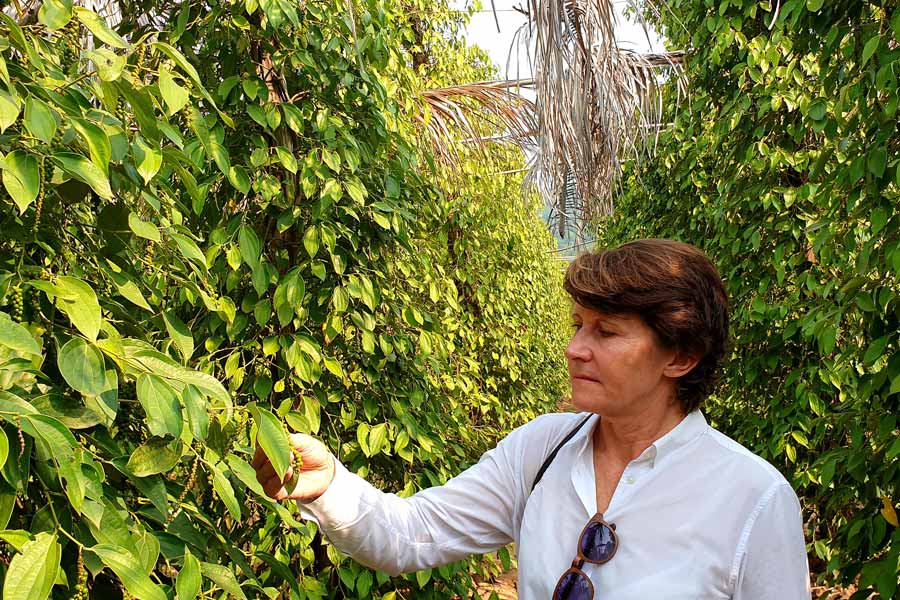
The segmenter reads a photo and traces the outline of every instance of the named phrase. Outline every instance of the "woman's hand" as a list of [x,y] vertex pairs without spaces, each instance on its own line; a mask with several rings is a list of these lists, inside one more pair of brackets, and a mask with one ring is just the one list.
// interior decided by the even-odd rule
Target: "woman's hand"
[[305,434],[290,434],[290,440],[295,452],[301,459],[297,473],[293,466],[289,467],[283,480],[279,479],[267,456],[258,445],[251,464],[256,471],[256,477],[267,495],[276,500],[293,499],[303,502],[312,502],[321,496],[328,488],[334,476],[335,470],[335,459],[323,443],[317,439]]

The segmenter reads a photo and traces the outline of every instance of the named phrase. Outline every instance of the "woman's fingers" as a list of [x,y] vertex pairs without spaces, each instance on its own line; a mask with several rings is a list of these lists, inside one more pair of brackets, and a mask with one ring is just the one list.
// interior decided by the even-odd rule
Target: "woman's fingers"
[[257,470],[256,475],[257,480],[263,488],[263,490],[267,495],[276,500],[280,500],[286,498],[290,495],[290,491],[286,490],[285,486],[293,477],[294,473],[293,468],[289,467],[283,478],[278,477],[271,463],[266,463],[261,469]]
[[254,456],[251,462],[251,466],[255,469],[258,469],[270,461],[261,447],[257,446],[255,452]]
[[274,468],[271,463],[267,463],[259,469],[257,469],[256,474],[257,481],[264,486],[271,479],[278,479],[275,472]]
[[[256,448],[251,464],[255,471],[256,477],[266,495],[276,500],[292,498],[303,498],[314,499],[320,496],[330,484],[335,472],[334,459],[323,443],[314,437],[304,434],[291,434],[290,441],[295,453],[300,460],[288,467],[284,477],[279,478],[274,467],[260,447]],[[299,468],[298,472],[295,478],[295,471]]]
[[266,480],[266,482],[262,484],[264,492],[270,497],[276,500],[280,500],[283,496],[279,493],[284,492],[284,489],[282,483],[277,477]]

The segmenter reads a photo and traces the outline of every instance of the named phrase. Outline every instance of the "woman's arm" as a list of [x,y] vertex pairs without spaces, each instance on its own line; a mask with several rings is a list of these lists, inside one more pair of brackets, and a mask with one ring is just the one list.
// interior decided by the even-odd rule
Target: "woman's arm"
[[441,486],[430,488],[407,498],[381,492],[337,463],[334,480],[322,496],[309,503],[298,502],[303,516],[315,520],[328,538],[340,550],[366,565],[393,575],[442,565],[468,556],[498,549],[513,540],[517,506],[521,495],[519,457],[515,432],[494,449],[486,453],[477,464]]
[[739,567],[733,600],[767,600],[775,598],[786,600],[809,600],[811,596],[807,557],[800,504],[792,488],[785,482],[773,486],[761,501],[755,515],[748,515],[752,521],[743,546],[743,552],[739,557]]

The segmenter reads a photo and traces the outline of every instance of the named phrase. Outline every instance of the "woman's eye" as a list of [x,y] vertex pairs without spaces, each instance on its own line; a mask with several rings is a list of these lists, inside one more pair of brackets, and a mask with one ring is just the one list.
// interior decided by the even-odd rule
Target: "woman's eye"
[[572,329],[576,331],[580,329],[581,328],[581,324],[577,323],[572,323],[571,326]]

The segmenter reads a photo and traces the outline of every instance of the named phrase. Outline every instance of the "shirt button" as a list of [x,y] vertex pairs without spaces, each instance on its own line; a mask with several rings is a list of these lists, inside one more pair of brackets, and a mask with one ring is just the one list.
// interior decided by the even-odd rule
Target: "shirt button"
[[635,482],[635,477],[634,477],[630,475],[626,477],[626,482],[629,484],[634,484]]

